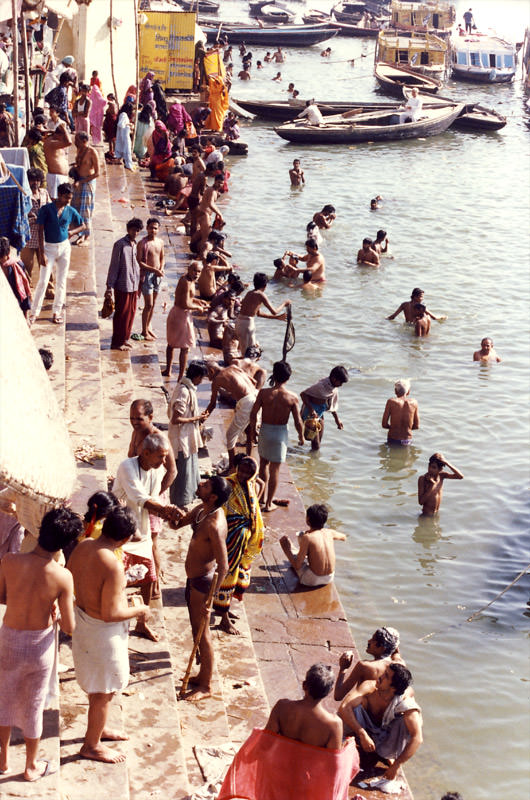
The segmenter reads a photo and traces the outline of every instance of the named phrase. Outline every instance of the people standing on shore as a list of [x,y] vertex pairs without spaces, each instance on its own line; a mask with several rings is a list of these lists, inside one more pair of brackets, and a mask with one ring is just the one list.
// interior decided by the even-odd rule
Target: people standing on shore
[[62,184],[68,182],[69,165],[68,160],[68,149],[72,143],[72,139],[68,131],[65,123],[61,122],[51,134],[45,137],[43,147],[48,170],[46,177],[47,187],[48,192],[52,200],[56,200],[58,187]]
[[387,400],[382,419],[382,427],[388,430],[387,445],[407,446],[412,443],[412,432],[420,427],[419,413],[417,401],[410,397],[410,381],[406,379],[400,379],[394,384],[395,397]]
[[143,228],[143,222],[138,218],[133,218],[127,222],[127,234],[114,244],[107,277],[105,297],[114,297],[113,333],[110,348],[122,351],[132,349],[130,338],[135,317],[140,276],[140,269],[137,259],[137,236]]
[[190,348],[195,346],[196,338],[192,315],[193,311],[205,312],[208,308],[208,303],[195,297],[195,284],[201,272],[201,264],[197,261],[191,261],[188,267],[187,273],[179,279],[175,292],[174,304],[168,314],[166,326],[167,343],[166,352],[166,367],[162,372],[162,376],[170,378],[173,360],[173,353],[175,349],[179,349],[179,370],[178,381],[182,380],[185,372]]
[[117,132],[118,106],[114,94],[111,93],[107,95],[107,106],[105,112],[102,128],[105,140],[108,145],[108,151],[105,155],[106,159],[112,162],[115,157],[115,147]]
[[[31,192],[31,200],[32,206],[28,216],[28,220],[30,228],[30,238],[20,252],[20,257],[23,263],[31,286],[33,286],[33,271],[36,260],[38,264],[39,243],[37,219],[38,213],[41,207],[51,202],[51,199],[46,188],[43,188],[44,174],[40,169],[30,168],[27,172],[27,177]],[[50,299],[53,299],[53,293]]]
[[156,301],[164,275],[165,261],[164,242],[158,235],[160,227],[159,220],[155,217],[150,217],[146,223],[147,235],[138,242],[137,251],[137,259],[140,266],[140,288],[143,296],[144,306],[142,313],[142,336],[147,340],[153,340],[157,338],[151,326]]
[[[423,516],[434,516],[439,510],[441,504],[443,492],[444,480],[460,480],[464,477],[462,473],[448,462],[441,453],[435,453],[429,459],[427,472],[418,478],[418,502],[422,507],[422,512]],[[444,466],[448,468],[450,472],[443,471]]]
[[133,106],[131,102],[125,102],[119,111],[116,126],[116,134],[114,150],[114,157],[123,160],[124,168],[132,171],[135,169],[132,158],[131,128],[133,113]]
[[87,84],[83,83],[79,85],[79,95],[72,105],[72,115],[74,119],[75,129],[75,133],[83,132],[89,135],[89,118],[92,102],[88,95],[90,88]]
[[85,230],[74,244],[81,246],[88,246],[91,233],[90,224],[95,205],[96,180],[99,176],[99,160],[97,152],[89,143],[89,134],[83,131],[76,133],[74,141],[77,150],[75,164],[75,178],[72,205],[79,213],[85,224]]

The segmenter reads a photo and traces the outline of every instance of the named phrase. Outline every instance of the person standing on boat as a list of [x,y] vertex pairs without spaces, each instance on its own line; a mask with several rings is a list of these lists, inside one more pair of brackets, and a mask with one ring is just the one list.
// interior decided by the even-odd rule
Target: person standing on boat
[[302,118],[307,117],[309,125],[318,126],[324,123],[324,119],[319,109],[314,100],[306,101],[306,106],[304,110],[296,118]]
[[472,10],[470,7],[468,11],[464,12],[463,16],[465,24],[466,33],[471,33],[474,25],[474,20]]

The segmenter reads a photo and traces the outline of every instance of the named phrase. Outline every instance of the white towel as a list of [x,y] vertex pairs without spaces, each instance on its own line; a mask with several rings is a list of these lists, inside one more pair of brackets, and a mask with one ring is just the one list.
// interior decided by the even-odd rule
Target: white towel
[[128,640],[128,621],[108,623],[91,617],[75,605],[76,626],[72,638],[72,650],[77,681],[86,694],[97,693],[112,693],[121,691],[127,686],[129,677]]

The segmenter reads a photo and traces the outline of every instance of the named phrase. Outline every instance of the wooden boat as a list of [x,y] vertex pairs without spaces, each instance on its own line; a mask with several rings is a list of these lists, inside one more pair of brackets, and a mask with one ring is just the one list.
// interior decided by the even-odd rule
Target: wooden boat
[[506,118],[493,109],[482,106],[480,103],[471,103],[465,104],[464,111],[456,119],[452,126],[466,131],[485,132],[492,132],[500,130],[506,126],[507,122]]
[[249,16],[259,19],[270,24],[293,24],[296,15],[287,8],[274,0],[261,0],[258,2],[249,3]]
[[432,136],[442,133],[449,128],[465,107],[462,103],[448,103],[446,104],[434,104],[434,107],[422,109],[422,117],[414,122],[400,122],[402,114],[386,110],[363,113],[351,111],[339,116],[327,118],[324,124],[317,126],[310,125],[304,120],[286,123],[274,129],[278,136],[290,142],[301,144],[351,144],[363,142],[379,142]]
[[[276,101],[272,102],[235,99],[235,103],[246,111],[259,118],[280,121],[294,120],[305,107],[305,101]],[[336,116],[354,110],[367,111],[386,110],[390,111],[398,109],[399,103],[377,102],[349,102],[333,101],[329,102],[315,100],[317,105],[323,116]]]
[[333,6],[331,10],[331,14],[338,22],[342,22],[357,25],[360,21],[366,12],[366,4],[363,2],[348,2],[344,0]]
[[429,31],[441,36],[448,36],[456,20],[455,6],[445,0],[429,0],[429,2],[414,2],[399,0],[392,0],[391,11],[391,26],[396,29],[403,30],[413,30],[423,32]]
[[241,26],[233,27],[229,24],[223,23],[215,27],[201,26],[209,43],[214,43],[226,35],[229,44],[238,44],[242,42],[248,45],[290,47],[302,47],[317,44],[336,36],[338,30],[325,25],[302,25],[268,26],[261,27],[255,26]]
[[178,0],[178,3],[184,11],[192,12],[197,11],[201,13],[217,13],[220,7],[220,3],[214,2],[211,0],[197,0],[186,0]]
[[374,64],[381,62],[412,68],[417,72],[439,78],[443,77],[446,69],[446,61],[448,50],[448,44],[437,36],[427,33],[422,34],[412,31],[398,31],[389,29],[379,32],[375,53]]
[[486,36],[479,33],[474,33],[466,36],[454,36],[451,41],[451,57],[452,77],[459,80],[487,83],[511,82],[514,78],[516,69],[516,50],[514,45],[496,36]]
[[380,86],[387,93],[399,97],[403,97],[403,87],[410,87],[414,86],[423,92],[436,93],[442,85],[441,81],[435,78],[420,73],[410,68],[400,65],[391,64],[384,62],[379,62],[375,64],[374,75]]

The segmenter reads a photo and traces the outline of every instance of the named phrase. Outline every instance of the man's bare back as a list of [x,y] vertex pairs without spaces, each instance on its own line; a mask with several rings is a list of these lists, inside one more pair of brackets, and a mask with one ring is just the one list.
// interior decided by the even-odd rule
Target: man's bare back
[[195,282],[186,276],[182,276],[179,280],[176,287],[174,305],[187,311],[193,307],[193,301],[195,297]]
[[412,439],[412,431],[419,428],[419,420],[418,405],[416,399],[405,397],[395,397],[387,400],[382,422],[382,427],[388,429],[388,438],[398,441],[405,441]]
[[299,536],[299,540],[301,548],[305,549],[308,564],[314,574],[320,576],[330,575],[334,571],[336,558],[334,544],[334,537],[332,531],[328,529],[323,529],[319,530],[302,532]]
[[79,543],[69,559],[68,567],[74,577],[76,593],[76,605],[93,618],[103,620],[102,607],[102,594],[104,585],[109,582],[116,586],[124,600],[125,580],[123,568],[112,551],[104,543],[101,538],[96,540],[92,539],[87,539]]
[[255,316],[263,303],[272,311],[272,309],[264,291],[252,289],[246,294],[241,303],[240,314],[249,317]]
[[33,552],[25,554],[8,554],[2,559],[1,566],[6,589],[6,597],[0,599],[0,603],[9,600],[4,618],[4,625],[17,630],[44,630],[52,624],[52,611],[56,598],[60,609],[73,597],[73,583],[70,573],[51,557],[47,560]]
[[283,425],[287,424],[291,413],[298,409],[298,397],[282,385],[274,387],[260,390],[257,401],[262,411],[262,419],[263,423],[274,425]]
[[232,397],[236,402],[255,391],[256,387],[254,382],[245,370],[235,363],[221,370],[215,378],[212,384],[212,390],[216,389],[217,391],[222,390]]
[[342,742],[342,722],[336,715],[329,712],[313,701],[306,699],[295,701],[284,699],[277,702],[272,711],[266,729],[287,737],[313,746],[331,749],[340,749]]

